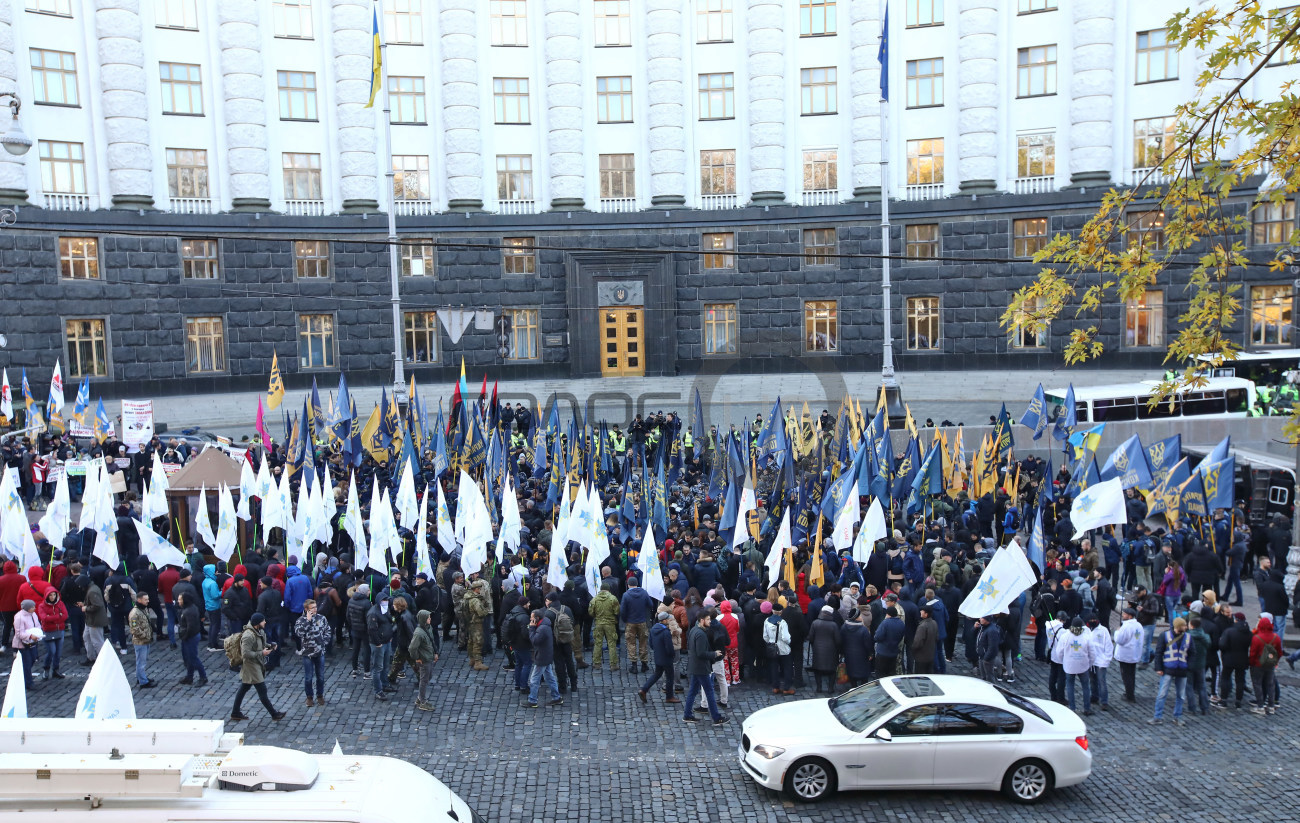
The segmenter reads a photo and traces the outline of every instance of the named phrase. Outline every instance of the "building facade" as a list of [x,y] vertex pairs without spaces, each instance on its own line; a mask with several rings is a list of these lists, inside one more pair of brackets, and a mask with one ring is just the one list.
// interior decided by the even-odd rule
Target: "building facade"
[[[1109,366],[1159,366],[1186,304],[1186,271],[1175,265],[1161,287],[1098,318],[1063,319],[1042,335],[1009,336],[998,325],[1010,294],[1036,274],[1030,258],[1054,234],[1079,228],[1109,186],[1161,182],[1150,172],[1173,140],[1173,107],[1192,93],[1202,60],[1168,45],[1164,22],[1186,2],[1121,3],[1116,0],[896,0],[889,11],[889,117],[881,117],[881,4],[868,0],[384,0],[382,14],[393,152],[384,150],[383,94],[370,99],[372,3],[342,0],[0,0],[0,91],[16,91],[33,148],[25,158],[0,155],[0,199],[17,206],[19,223],[0,232],[1,330],[9,339],[0,359],[42,381],[60,356],[68,382],[88,374],[105,396],[261,389],[274,351],[292,387],[341,368],[355,381],[388,382],[394,348],[384,216],[391,177],[401,243],[402,351],[409,370],[437,378],[466,362],[514,374],[569,376],[690,373],[705,370],[879,369],[883,327],[880,288],[881,123],[885,124],[893,240],[893,339],[899,370],[1034,368],[1058,362],[1069,329],[1097,323]],[[1235,334],[1250,348],[1293,344],[1293,275],[1260,267],[1243,271],[1243,317]],[[1272,259],[1295,225],[1294,203],[1253,209],[1243,241],[1257,260]],[[1268,97],[1297,75],[1290,53],[1252,79],[1246,93]],[[1154,202],[1129,216],[1132,227],[1158,237],[1163,218]],[[476,321],[454,342],[437,311],[476,312]],[[1254,190],[1243,188],[1231,208],[1249,211]]]

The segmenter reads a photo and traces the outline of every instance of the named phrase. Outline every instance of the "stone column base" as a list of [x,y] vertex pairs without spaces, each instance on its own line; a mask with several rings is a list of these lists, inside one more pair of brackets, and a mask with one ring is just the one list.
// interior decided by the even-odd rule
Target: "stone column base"
[[786,205],[784,193],[779,191],[762,191],[752,193],[750,206],[758,206]]
[[997,193],[996,183],[992,180],[985,179],[983,180],[969,180],[961,182],[959,186],[959,193],[976,195],[983,194],[992,194]]
[[577,211],[584,212],[588,210],[585,207],[585,202],[583,198],[552,198],[550,205],[550,211],[565,212]]
[[155,210],[153,197],[149,195],[113,195],[111,199],[111,209],[134,210]]
[[447,209],[451,212],[464,213],[483,212],[483,202],[479,199],[454,199],[449,201]]
[[1072,174],[1070,180],[1070,187],[1075,188],[1098,187],[1109,187],[1111,183],[1110,171],[1100,170],[1098,171],[1086,171]]
[[881,198],[881,186],[868,186],[866,187],[856,187],[853,191],[853,200],[859,202],[878,202]]
[[349,199],[343,201],[341,211],[344,214],[371,214],[379,212],[379,205],[377,201],[372,199]]
[[27,192],[22,189],[0,188],[0,205],[28,205],[28,199]]
[[660,195],[652,197],[651,206],[655,208],[681,208],[685,206],[685,197],[682,195]]
[[267,213],[271,212],[271,204],[268,199],[260,198],[233,198],[231,212],[254,213]]

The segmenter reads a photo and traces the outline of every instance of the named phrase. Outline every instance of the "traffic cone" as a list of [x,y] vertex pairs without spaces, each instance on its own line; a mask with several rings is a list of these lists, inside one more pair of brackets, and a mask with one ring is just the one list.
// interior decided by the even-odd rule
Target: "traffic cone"
[[1032,615],[1026,629],[1026,636],[1036,636],[1038,632],[1035,619]]

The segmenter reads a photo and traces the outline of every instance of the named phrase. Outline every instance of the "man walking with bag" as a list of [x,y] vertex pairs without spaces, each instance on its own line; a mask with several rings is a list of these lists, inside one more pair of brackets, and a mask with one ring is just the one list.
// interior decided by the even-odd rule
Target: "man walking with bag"
[[226,653],[232,664],[238,664],[241,683],[236,693],[230,719],[236,721],[249,719],[241,712],[242,701],[250,689],[255,689],[259,699],[274,721],[281,721],[287,713],[277,711],[270,701],[265,684],[265,659],[274,650],[266,645],[265,618],[261,613],[254,613],[240,635],[238,645],[239,659],[232,658],[234,643],[227,646]]

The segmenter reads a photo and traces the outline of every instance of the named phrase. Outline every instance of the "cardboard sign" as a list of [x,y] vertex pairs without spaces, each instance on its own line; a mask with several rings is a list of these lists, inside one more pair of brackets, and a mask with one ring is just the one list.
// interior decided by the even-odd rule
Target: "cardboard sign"
[[69,477],[85,476],[90,462],[89,460],[67,460],[63,465],[65,470]]
[[123,442],[127,445],[129,453],[135,453],[139,451],[142,444],[146,443],[154,436],[154,414],[152,400],[121,400],[123,431]]
[[127,486],[124,472],[114,472],[109,475],[110,481],[110,489],[113,494],[125,494],[127,490]]
[[184,466],[180,464],[162,463],[165,474],[169,477],[173,476],[182,470]]

